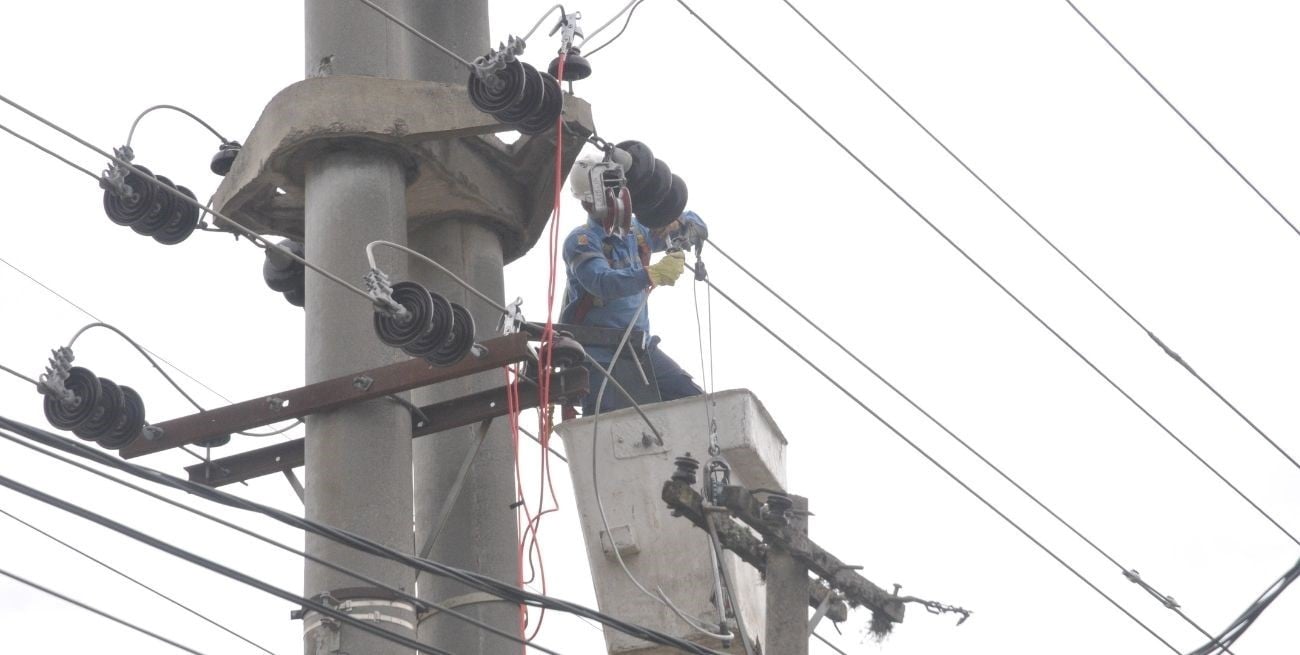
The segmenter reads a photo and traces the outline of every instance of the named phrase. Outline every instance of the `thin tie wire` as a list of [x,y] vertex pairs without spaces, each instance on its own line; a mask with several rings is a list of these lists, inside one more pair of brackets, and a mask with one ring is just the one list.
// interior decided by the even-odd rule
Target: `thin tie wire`
[[1124,62],[1200,139],[1280,218],[1299,236],[1300,230],[1264,193],[1205,136],[1136,66],[1071,0],[1064,0],[1074,11]]
[[[49,451],[0,430],[0,437],[38,453],[115,483],[153,499],[203,518],[284,551],[326,567],[377,588],[392,592],[405,601],[418,605],[426,605],[501,636],[511,639],[511,635],[451,608],[445,608],[430,601],[422,600],[399,589],[387,585],[375,579],[286,545],[262,534],[198,509],[189,506],[104,472],[56,452]],[[541,646],[531,645],[535,649],[554,655],[559,655]]]
[[810,634],[833,650],[841,655],[848,655],[847,653],[815,631]]
[[[6,570],[0,568],[0,575],[42,592],[135,631],[180,650],[195,655],[204,655],[203,653],[178,643],[140,626],[98,609],[90,605],[67,596],[27,579]],[[45,643],[49,644],[53,639],[46,636]]]
[[[430,572],[514,603],[527,603],[594,619],[611,628],[643,640],[674,647],[689,653],[717,655],[715,651],[568,601],[519,589],[515,584],[503,582],[489,576],[433,561],[416,558],[409,554],[348,531],[336,528],[231,494],[128,462],[80,441],[64,437],[0,416],[0,437],[21,443],[23,439],[5,434],[5,430],[21,434],[24,439],[77,456],[124,473],[194,495],[206,500],[264,516],[291,527],[328,539],[355,551],[379,557],[406,566]],[[67,511],[79,511],[79,507],[69,506]],[[305,604],[307,599],[295,598],[299,604]],[[40,492],[29,488],[30,493],[44,495]]]
[[5,96],[0,95],[0,100],[41,123],[96,153],[114,162],[143,179],[147,180],[160,190],[187,204],[197,207],[201,212],[220,220],[262,248],[275,250],[284,256],[316,272],[374,304],[368,293],[334,274],[312,263],[283,247],[268,240],[223,214],[208,208],[203,204],[173,188],[159,182],[153,174],[144,172],[126,160],[105,151],[82,138]]
[[[819,325],[731,256],[710,239],[710,246],[846,355],[939,428],[955,441],[1099,554],[1118,568],[1127,578],[1130,570],[1028,490],[916,402]],[[1215,640],[1210,633],[1176,607],[1168,607],[1208,639]],[[1144,582],[1138,584],[1163,603],[1168,597],[1160,594]]]
[[1197,380],[1299,470],[1300,463],[1198,373],[1180,356],[1170,348],[1150,329],[1105,289],[1089,274],[1031,222],[1002,195],[950,148],[834,42],[815,24],[788,0],[781,0],[798,16],[920,129],[1025,225],[1150,338],[1172,359]]
[[425,42],[434,47],[461,64],[471,71],[475,70],[473,64],[458,55],[454,52],[400,19],[376,4],[370,0],[356,0],[372,9]]
[[1181,652],[1153,630],[1036,538],[927,452],[850,391],[823,369],[814,363],[804,354],[742,306],[710,280],[705,282],[724,299],[838,390],[910,447],[1042,550],[1134,622],[1175,653]]
[[[626,31],[630,25],[632,18],[636,11],[646,0],[638,0],[628,12],[626,21],[620,30],[612,37],[609,40],[584,55],[589,59],[593,55],[609,46],[621,37]],[[582,45],[586,45],[585,39]]]
[[140,587],[214,626],[252,646],[270,655],[275,655],[273,652],[219,622],[167,595],[76,547],[1,508],[0,514],[40,534],[50,540],[76,553],[86,559]]
[[677,0],[688,12],[834,143],[941,238],[1052,335],[1201,464],[1293,542],[1300,546],[1300,540],[1285,528],[1156,417],[1049,324],[951,238],[830,131],[698,14],[683,0]]
[[20,373],[17,371],[1,364],[0,365],[0,370],[8,373],[37,387],[39,387],[38,381]]
[[132,142],[134,134],[139,123],[146,115],[156,110],[163,109],[169,109],[183,114],[189,117],[204,127],[224,143],[230,143],[227,139],[219,133],[216,129],[193,113],[183,108],[174,105],[166,104],[162,104],[149,107],[136,117],[131,126],[125,145],[129,148]]

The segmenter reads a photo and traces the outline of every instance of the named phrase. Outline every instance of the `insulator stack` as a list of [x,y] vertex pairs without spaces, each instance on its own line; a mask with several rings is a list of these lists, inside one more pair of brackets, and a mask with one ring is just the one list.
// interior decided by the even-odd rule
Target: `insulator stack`
[[98,377],[84,367],[71,367],[62,385],[68,393],[61,396],[47,392],[44,399],[44,410],[47,420],[56,428],[71,431],[81,439],[95,442],[106,449],[117,450],[133,442],[143,431],[145,424],[145,409],[140,395],[130,387],[118,384],[107,378]]
[[472,351],[474,345],[475,327],[472,317],[464,307],[452,302],[414,282],[404,281],[391,285],[391,300],[404,309],[401,313],[377,308],[374,315],[374,330],[383,343],[401,349],[410,356],[424,358],[435,366],[447,366],[459,362]]
[[[289,303],[302,308],[305,303],[305,268],[302,263],[287,256],[275,248],[266,248],[264,251],[263,278],[268,287],[277,292],[281,292]],[[304,243],[290,239],[283,239],[276,244],[301,258],[305,258]]]
[[471,72],[468,84],[470,98],[475,107],[524,134],[533,135],[542,133],[555,125],[563,109],[563,97],[559,82],[553,76],[515,58],[513,54],[494,51],[480,61],[496,61],[499,68],[487,73],[484,68],[476,68]]
[[683,179],[672,172],[670,168],[663,160],[655,158],[649,147],[638,141],[623,141],[615,146],[628,154],[633,162],[626,172],[627,181],[636,218],[643,225],[652,229],[663,228],[680,217],[688,203],[688,189]]
[[[122,186],[105,185],[103,203],[106,214],[115,224],[129,227],[138,234],[152,237],[156,241],[165,245],[179,244],[188,238],[198,226],[200,214],[195,194],[184,186],[175,184],[165,176],[153,174],[144,166],[134,166],[140,173],[126,171]],[[162,187],[179,192],[194,202],[185,202]]]

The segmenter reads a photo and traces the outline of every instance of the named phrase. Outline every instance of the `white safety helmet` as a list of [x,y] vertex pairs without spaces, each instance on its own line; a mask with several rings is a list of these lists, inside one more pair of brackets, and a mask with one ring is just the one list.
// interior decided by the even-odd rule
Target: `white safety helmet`
[[601,220],[607,230],[625,229],[629,224],[631,213],[630,197],[627,191],[624,167],[610,159],[599,159],[588,156],[575,162],[569,175],[572,194],[581,201],[590,205],[590,212]]

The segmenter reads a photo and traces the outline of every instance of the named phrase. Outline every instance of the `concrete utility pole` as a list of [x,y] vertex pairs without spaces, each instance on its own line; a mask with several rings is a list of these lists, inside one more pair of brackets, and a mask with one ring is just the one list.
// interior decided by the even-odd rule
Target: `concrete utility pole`
[[[307,418],[305,511],[308,519],[354,532],[399,549],[411,549],[410,414],[403,406],[382,399]],[[366,271],[364,247],[377,238],[405,244],[407,215],[404,172],[396,156],[359,144],[319,154],[306,165],[304,184],[304,244],[314,262],[350,280],[360,280]],[[374,11],[354,2],[307,0],[305,8],[306,77],[345,74],[400,78],[405,74],[410,53],[403,35]],[[306,276],[306,381],[310,383],[403,359],[402,353],[379,342],[372,334],[370,308],[322,276]],[[416,613],[409,605],[395,604],[379,590],[357,589],[356,580],[308,561],[305,572],[305,593],[309,598],[324,594],[354,605],[356,614],[370,615],[377,626],[415,638]],[[306,551],[399,588],[410,590],[411,572],[399,564],[363,554],[309,533]],[[398,645],[345,625],[314,630],[304,625],[306,655],[335,653],[410,654]]]
[[[799,561],[779,541],[771,540],[768,544],[766,563],[766,603],[767,617],[764,646],[766,652],[788,655],[808,655],[808,570],[806,565]],[[790,496],[793,506],[788,518],[789,524],[787,529],[794,533],[807,535],[807,499],[799,496]]]

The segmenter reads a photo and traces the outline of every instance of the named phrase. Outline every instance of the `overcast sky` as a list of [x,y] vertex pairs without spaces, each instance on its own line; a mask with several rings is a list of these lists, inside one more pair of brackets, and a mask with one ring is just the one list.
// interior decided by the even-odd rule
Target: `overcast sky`
[[[594,76],[577,85],[605,138],[644,140],[684,178],[716,241],[1122,563],[1180,603],[1188,615],[1216,634],[1295,561],[1300,548],[1218,480],[1017,306],[718,43],[673,0],[647,0],[620,41],[593,58]],[[800,7],[975,170],[1283,447],[1300,454],[1295,291],[1300,267],[1300,237],[1263,203],[1060,1],[802,2]],[[1169,652],[722,301],[713,298],[716,388],[749,387],[764,401],[789,440],[789,488],[810,498],[812,537],[879,585],[976,611],[965,625],[915,608],[883,645],[866,640],[860,611],[831,639],[852,654]],[[694,0],[692,4],[913,204],[1174,432],[1290,531],[1300,530],[1300,472],[1169,358],[777,1]],[[228,236],[203,233],[169,248],[109,223],[95,181],[2,134],[0,174],[6,197],[0,256],[133,337],[233,401],[303,384],[302,313],[262,286],[260,250]],[[105,148],[122,144],[135,114],[153,103],[178,103],[233,138],[244,139],[272,94],[302,78],[302,2],[72,2],[7,4],[0,34],[0,91]],[[1300,219],[1295,29],[1300,13],[1291,3],[1080,0],[1080,6],[1282,211]],[[1201,645],[1202,637],[953,443],[950,438],[787,313],[715,253],[705,252],[712,279],[1180,650]],[[288,619],[290,606],[8,492],[0,492],[2,508],[141,578],[279,653],[299,652],[301,625]],[[293,590],[301,590],[301,561],[6,442],[0,442],[0,472]],[[256,652],[246,646],[2,516],[0,565],[210,653]],[[0,629],[8,652],[168,653],[172,650],[13,583],[0,581]],[[0,363],[32,375],[89,318],[7,267],[0,267],[5,322]],[[177,114],[146,117],[134,141],[139,162],[209,197],[219,180],[206,170],[217,140]],[[189,407],[128,346],[105,331],[78,341],[78,363],[140,390],[155,421],[186,414]],[[562,509],[543,531],[552,594],[595,605],[568,480],[558,468]],[[695,373],[700,369],[692,291],[686,283],[654,294],[651,322],[665,349]],[[1289,652],[1300,639],[1300,590],[1276,602],[1234,649],[1237,654]],[[507,268],[507,297],[523,296],[530,318],[544,316],[546,254],[539,247]],[[601,653],[600,632],[572,618],[550,615],[538,642],[568,653]],[[104,161],[3,106],[0,120],[98,172]],[[549,3],[499,0],[492,4],[493,39],[526,31]],[[3,415],[44,426],[39,397],[24,382],[2,376]],[[302,507],[284,479],[271,476],[232,491],[295,512]],[[302,537],[262,519],[181,499],[293,544]],[[193,460],[171,452],[141,461],[173,474]],[[594,28],[623,3],[576,6]],[[544,66],[553,49],[536,38],[525,59]],[[567,230],[582,219],[570,201],[561,220]],[[182,378],[203,403],[226,402]],[[266,445],[244,437],[221,454]],[[530,470],[539,454],[529,442],[522,453]]]

